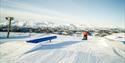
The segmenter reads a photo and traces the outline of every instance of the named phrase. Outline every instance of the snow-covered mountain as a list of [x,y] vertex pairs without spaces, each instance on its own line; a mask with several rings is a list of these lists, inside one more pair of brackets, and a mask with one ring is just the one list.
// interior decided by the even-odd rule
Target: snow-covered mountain
[[[54,19],[52,19],[46,18],[48,19],[43,18],[39,19],[35,18],[37,19],[26,18],[22,18],[14,17],[14,20],[12,22],[12,26],[26,27],[33,28],[39,28],[46,27],[57,28],[55,27],[64,28],[73,29],[77,29],[76,25],[72,24],[59,23],[55,23],[58,21]],[[0,22],[1,20],[0,25],[5,25],[3,26],[8,25],[8,21],[4,19],[6,18],[5,17],[0,17],[1,19],[0,18]]]
[[[100,26],[92,24],[87,24],[83,23],[79,24],[69,23],[65,23],[65,21],[56,19],[49,18],[45,18],[41,17],[40,19],[40,17],[38,18],[26,17],[14,16],[14,20],[12,22],[12,26],[24,27],[31,28],[41,28],[46,27],[55,28],[59,28],[73,30],[84,30],[88,29],[86,30],[92,29],[90,30],[101,29],[115,28],[119,28],[117,27],[103,27],[101,24]],[[0,25],[4,25],[2,26],[8,25],[8,22],[5,18],[5,16],[0,16]],[[64,23],[61,23],[62,22]]]

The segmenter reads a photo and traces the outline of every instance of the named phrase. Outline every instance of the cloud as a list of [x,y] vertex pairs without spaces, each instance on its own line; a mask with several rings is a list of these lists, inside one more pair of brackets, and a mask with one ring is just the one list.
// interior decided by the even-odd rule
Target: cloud
[[70,23],[74,22],[75,24],[76,21],[80,21],[80,20],[72,16],[68,15],[65,14],[54,10],[42,8],[43,7],[37,7],[33,5],[23,2],[14,1],[7,0],[3,1],[2,0],[1,9],[4,10],[0,12],[5,13],[5,10],[7,12],[6,15],[7,13],[10,14],[10,12],[12,16],[12,14],[16,15],[27,16],[31,16],[31,15],[35,17],[33,18],[40,17],[49,18],[57,20],[66,21],[67,22],[68,21]]
[[[98,18],[100,17],[94,14],[94,16],[90,13],[85,13],[90,15],[91,16],[87,16],[83,14],[84,15],[80,17],[76,17],[72,15],[68,15],[64,13],[50,9],[44,8],[41,6],[36,6],[32,4],[24,2],[22,2],[18,0],[1,0],[1,2],[0,7],[1,5],[0,10],[1,15],[8,16],[14,16],[20,18],[18,17],[22,18],[37,19],[47,19],[51,20],[51,18],[53,22],[58,23],[68,23],[83,24],[92,24],[100,26],[115,26],[111,24],[113,24],[113,23],[119,26],[124,27],[124,24],[120,25],[118,25],[118,23],[111,22],[112,20],[110,21],[109,19],[105,18],[106,19]],[[107,25],[107,21],[108,19],[108,23]],[[83,17],[85,18],[82,18]]]

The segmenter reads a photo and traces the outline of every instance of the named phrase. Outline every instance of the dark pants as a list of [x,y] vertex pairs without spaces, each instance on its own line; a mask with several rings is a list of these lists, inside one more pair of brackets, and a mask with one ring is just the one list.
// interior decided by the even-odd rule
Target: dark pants
[[83,40],[87,40],[87,35],[84,35]]

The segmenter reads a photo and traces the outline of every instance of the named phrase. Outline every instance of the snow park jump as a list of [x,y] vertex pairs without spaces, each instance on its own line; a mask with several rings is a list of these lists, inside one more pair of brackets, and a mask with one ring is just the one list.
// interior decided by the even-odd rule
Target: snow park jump
[[56,39],[58,37],[56,36],[48,36],[50,37],[46,37],[35,39],[26,41],[26,42],[33,43],[37,43],[49,40],[51,41],[52,39]]

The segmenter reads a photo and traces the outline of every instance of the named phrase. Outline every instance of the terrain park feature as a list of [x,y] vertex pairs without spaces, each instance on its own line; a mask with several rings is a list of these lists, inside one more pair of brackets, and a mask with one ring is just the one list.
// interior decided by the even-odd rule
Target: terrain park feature
[[56,39],[58,37],[56,36],[50,36],[48,37],[44,37],[36,39],[26,41],[26,42],[33,43],[37,43],[45,41],[48,41],[49,39],[50,43],[52,39]]

